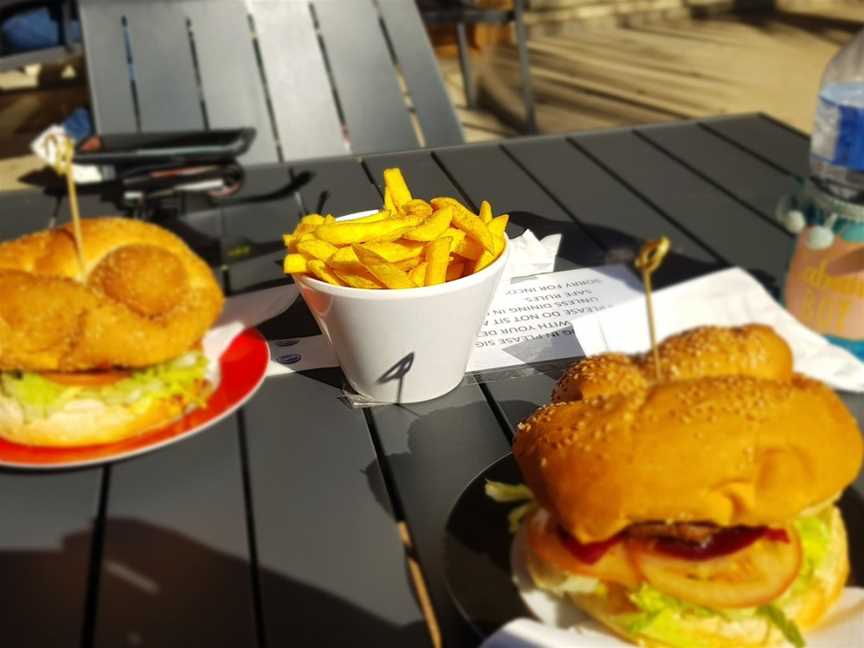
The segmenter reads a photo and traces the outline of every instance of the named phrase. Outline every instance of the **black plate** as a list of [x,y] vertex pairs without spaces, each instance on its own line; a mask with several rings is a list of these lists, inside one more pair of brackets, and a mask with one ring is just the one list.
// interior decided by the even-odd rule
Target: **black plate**
[[444,550],[445,576],[450,594],[464,618],[481,637],[487,636],[509,621],[517,617],[531,616],[518,594],[512,582],[510,564],[510,545],[512,537],[508,530],[507,514],[513,505],[497,503],[485,495],[484,488],[486,479],[510,483],[520,483],[522,479],[511,453],[482,470],[461,493],[451,511],[447,521]]
[[[511,453],[492,464],[475,477],[459,496],[449,515],[446,528],[444,551],[445,577],[450,594],[463,617],[481,637],[486,637],[514,618],[531,616],[512,582],[510,563],[510,546],[512,538],[508,531],[507,514],[513,505],[496,503],[485,495],[484,484],[487,479],[509,483],[519,483],[523,480]],[[864,586],[864,496],[850,488],[844,494],[839,504],[848,531],[851,566],[849,585]]]

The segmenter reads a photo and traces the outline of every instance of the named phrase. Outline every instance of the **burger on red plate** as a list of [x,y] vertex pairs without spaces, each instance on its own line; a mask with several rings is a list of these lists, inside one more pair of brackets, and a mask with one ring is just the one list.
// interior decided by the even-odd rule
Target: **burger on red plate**
[[609,356],[594,358],[567,373],[555,390],[558,401],[539,409],[519,426],[512,450],[532,499],[518,531],[529,573],[537,586],[571,601],[616,634],[641,645],[686,648],[739,648],[782,644],[804,645],[801,632],[816,625],[843,590],[849,569],[845,528],[834,502],[861,469],[862,439],[856,422],[836,395],[822,384],[792,372],[789,349],[772,330],[759,326],[734,329],[701,329],[681,334],[661,347],[661,360],[668,372],[657,382],[649,357]]
[[83,270],[78,257],[71,226],[42,231],[0,244],[0,437],[21,444],[41,446],[75,446],[115,442],[169,423],[205,400],[214,387],[207,375],[207,362],[199,348],[202,337],[221,312],[224,296],[209,267],[174,234],[153,224],[121,218],[83,219]]

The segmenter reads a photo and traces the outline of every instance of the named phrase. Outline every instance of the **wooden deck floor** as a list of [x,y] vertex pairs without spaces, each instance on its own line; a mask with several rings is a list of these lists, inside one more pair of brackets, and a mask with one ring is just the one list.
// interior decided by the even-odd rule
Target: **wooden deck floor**
[[[836,50],[864,25],[864,0],[847,0],[818,6],[809,1],[767,14],[724,15],[701,20],[685,19],[655,21],[629,27],[570,28],[563,34],[544,36],[534,34],[529,43],[539,131],[551,133],[630,125],[712,115],[762,111],[809,133],[822,69]],[[19,72],[0,74],[0,191],[28,187],[20,178],[42,166],[29,152],[28,145],[34,135],[86,100],[86,88],[81,81],[54,81],[37,89],[34,77]],[[440,60],[443,76],[469,141],[505,138],[520,133],[523,115],[515,48],[501,45],[474,58],[481,106],[477,111],[466,108],[458,62],[453,57]]]
[[[540,132],[553,133],[726,114],[762,111],[809,133],[822,71],[834,52],[864,25],[864,1],[836,6],[790,9],[764,14],[727,15],[703,19],[681,19],[628,27],[572,28],[565,34],[531,37],[529,47]],[[515,47],[501,46],[487,51],[477,62],[479,88],[485,107],[505,123],[519,124],[523,116]]]

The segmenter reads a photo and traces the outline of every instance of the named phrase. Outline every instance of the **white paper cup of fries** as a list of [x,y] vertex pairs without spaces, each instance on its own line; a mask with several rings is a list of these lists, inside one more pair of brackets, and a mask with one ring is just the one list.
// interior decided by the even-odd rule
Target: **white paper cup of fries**
[[347,381],[360,394],[379,402],[408,403],[429,400],[445,394],[459,385],[464,375],[472,349],[502,276],[509,254],[509,244],[494,262],[477,273],[439,285],[400,290],[371,290],[332,285],[308,276],[297,276],[296,280],[302,295],[335,352]]
[[511,250],[505,231],[509,215],[494,216],[491,205],[484,200],[477,214],[452,197],[432,198],[429,202],[413,197],[399,169],[384,170],[384,205],[380,211],[358,213],[336,219],[332,215],[308,214],[301,219],[294,231],[284,236],[287,252],[283,270],[293,275],[302,295],[335,352],[348,382],[359,394],[380,402],[405,403],[429,400],[449,392],[461,382],[475,340],[504,273]]

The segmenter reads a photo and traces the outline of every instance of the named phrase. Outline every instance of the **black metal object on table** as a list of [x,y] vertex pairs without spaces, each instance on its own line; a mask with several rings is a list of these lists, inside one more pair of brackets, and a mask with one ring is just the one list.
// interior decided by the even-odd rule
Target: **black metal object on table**
[[[445,582],[444,547],[447,517],[459,494],[478,473],[508,452],[515,423],[549,398],[554,376],[541,373],[483,384],[468,381],[444,397],[425,403],[353,411],[340,402],[342,376],[336,368],[268,378],[260,392],[237,414],[186,442],[114,466],[38,476],[0,470],[0,566],[9,592],[0,613],[7,645],[45,646],[68,645],[250,646],[370,644],[384,646],[433,645],[407,571],[397,520],[408,526],[445,647],[475,646],[479,640],[451,602]],[[416,196],[453,195],[476,207],[483,198],[511,216],[513,233],[526,226],[538,233],[563,232],[560,268],[628,261],[646,238],[669,235],[673,249],[658,282],[669,284],[730,265],[742,265],[770,285],[780,283],[792,237],[772,222],[770,193],[795,182],[807,159],[808,138],[766,117],[753,115],[595,133],[548,136],[363,157],[346,157],[249,169],[246,190],[259,192],[305,176],[300,190],[259,203],[234,205],[210,215],[219,233],[264,243],[291,229],[306,209],[343,214],[381,204],[381,169],[399,165]],[[283,252],[274,250],[217,269],[229,294],[287,282],[279,267]],[[19,194],[1,197],[0,237],[19,235],[25,223],[39,228],[64,206]],[[316,333],[316,328],[302,301],[259,328],[271,341]],[[861,421],[864,398],[844,396]],[[100,204],[94,196],[83,212],[98,213]]]

